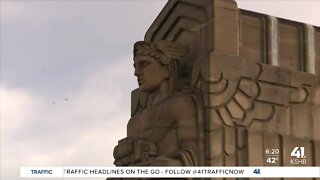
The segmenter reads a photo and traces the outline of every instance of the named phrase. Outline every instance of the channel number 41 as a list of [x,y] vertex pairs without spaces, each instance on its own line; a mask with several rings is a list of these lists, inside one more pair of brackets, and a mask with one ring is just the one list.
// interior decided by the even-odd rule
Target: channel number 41
[[293,157],[300,158],[306,158],[305,153],[305,148],[303,147],[295,147],[291,153],[292,158]]
[[294,147],[294,148],[291,153],[291,157],[290,164],[293,165],[307,165],[307,158],[305,154],[305,147]]

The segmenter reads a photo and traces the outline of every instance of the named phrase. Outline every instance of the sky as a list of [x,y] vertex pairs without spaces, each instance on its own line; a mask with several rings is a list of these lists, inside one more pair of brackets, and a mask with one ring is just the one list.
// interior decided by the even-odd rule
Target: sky
[[[113,159],[112,153],[117,141],[125,137],[126,131],[126,124],[130,117],[130,92],[137,87],[136,79],[133,75],[132,56],[132,47],[135,41],[143,40],[146,31],[166,3],[165,0],[58,0],[0,0],[0,121],[0,180],[19,180],[19,167],[24,166],[112,166]],[[320,26],[320,0],[236,0],[240,8]]]

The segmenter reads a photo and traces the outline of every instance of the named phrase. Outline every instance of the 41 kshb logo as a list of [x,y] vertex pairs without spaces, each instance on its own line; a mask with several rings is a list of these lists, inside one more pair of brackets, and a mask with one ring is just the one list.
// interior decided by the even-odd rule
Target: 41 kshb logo
[[307,160],[305,154],[305,148],[303,147],[296,147],[292,150],[291,154],[291,158],[292,157],[290,162],[291,162],[292,165],[305,165],[307,164]]

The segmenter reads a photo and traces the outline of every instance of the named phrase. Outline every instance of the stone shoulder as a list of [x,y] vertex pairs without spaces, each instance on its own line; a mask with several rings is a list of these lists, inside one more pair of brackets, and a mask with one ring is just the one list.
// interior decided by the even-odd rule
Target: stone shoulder
[[194,102],[194,98],[192,94],[188,93],[184,93],[176,92],[168,99],[168,104],[167,102],[168,107],[167,108],[171,109],[172,113],[176,115],[177,116],[185,114],[188,114],[196,110],[196,103]]

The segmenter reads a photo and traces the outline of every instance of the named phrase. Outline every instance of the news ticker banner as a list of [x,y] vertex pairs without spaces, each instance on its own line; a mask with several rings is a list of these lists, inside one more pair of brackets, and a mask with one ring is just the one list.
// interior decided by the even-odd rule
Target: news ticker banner
[[59,177],[62,178],[77,177],[81,178],[85,177],[89,178],[95,177],[99,178],[103,177],[104,178],[108,177],[113,178],[181,178],[185,177],[196,178],[216,178],[227,177],[260,178],[287,178],[291,177],[298,178],[316,178],[320,177],[320,167],[20,167],[20,176],[23,178],[46,178],[51,177],[55,178]]

